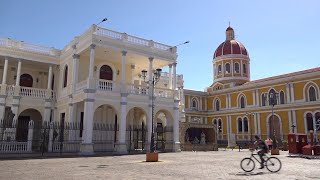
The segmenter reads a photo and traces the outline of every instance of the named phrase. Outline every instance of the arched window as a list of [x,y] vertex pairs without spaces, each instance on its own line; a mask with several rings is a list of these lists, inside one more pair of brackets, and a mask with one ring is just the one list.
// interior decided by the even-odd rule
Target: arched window
[[219,133],[222,132],[222,123],[220,118],[218,121],[218,128],[217,126],[218,130]]
[[248,132],[248,120],[246,116],[243,121],[244,123],[244,132]]
[[238,132],[242,132],[242,119],[240,118],[238,118]]
[[107,80],[111,80],[112,82],[113,78],[113,72],[111,67],[107,65],[103,65],[102,67],[101,65],[99,78],[102,79]]
[[308,113],[306,116],[307,129],[308,131],[313,130],[314,130],[314,124],[313,126],[314,121],[313,123],[313,117],[311,113]]
[[217,100],[216,99],[215,106],[216,111],[220,111],[220,102],[221,101]]
[[68,66],[66,65],[64,70],[63,81],[63,88],[67,86],[68,74]]
[[214,119],[213,124],[216,125],[217,125],[217,121],[218,120]]
[[33,79],[31,75],[27,74],[22,74],[20,77],[20,86],[27,87],[32,87],[33,85]]
[[314,87],[312,86],[310,86],[308,92],[309,97],[309,101],[316,101],[316,92]]
[[195,98],[194,100],[193,98],[192,103],[192,108],[194,109],[198,109],[198,104]]
[[281,91],[280,94],[280,104],[285,104],[285,95],[283,91]]
[[222,73],[222,69],[221,65],[218,65],[218,74],[221,74]]
[[245,98],[246,97],[242,96],[240,98],[240,108],[245,108]]
[[243,73],[246,74],[247,73],[246,64],[243,64]]
[[225,66],[226,70],[226,74],[230,74],[231,73],[230,68],[230,64],[228,63],[227,62]]
[[261,98],[262,102],[262,106],[266,106],[267,96],[267,94],[265,93],[262,94],[262,100]]
[[271,89],[269,92],[269,105],[277,105],[277,95],[274,89]]
[[239,67],[239,63],[235,63],[234,66],[234,72],[236,73],[240,73]]

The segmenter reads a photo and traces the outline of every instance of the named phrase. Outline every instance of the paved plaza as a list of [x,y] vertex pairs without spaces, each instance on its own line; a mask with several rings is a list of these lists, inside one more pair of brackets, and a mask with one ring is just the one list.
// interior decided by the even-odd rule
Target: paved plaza
[[242,171],[239,165],[242,158],[250,155],[249,150],[242,150],[241,152],[228,150],[221,150],[217,152],[192,152],[170,153],[163,153],[159,155],[161,161],[152,163],[145,162],[145,154],[136,155],[93,157],[61,158],[37,159],[7,160],[0,160],[0,180],[19,179],[53,179],[51,180],[74,179],[78,180],[87,179],[179,179],[320,179],[320,160],[312,160],[294,157],[288,157],[288,152],[281,152],[281,155],[277,156],[282,162],[282,168],[280,172],[276,173],[271,173],[265,169],[261,170],[256,168],[253,173],[247,174]]

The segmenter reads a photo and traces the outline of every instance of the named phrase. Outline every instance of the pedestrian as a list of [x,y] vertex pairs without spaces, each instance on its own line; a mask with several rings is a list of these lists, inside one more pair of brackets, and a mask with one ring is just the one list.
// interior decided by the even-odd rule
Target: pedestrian
[[273,141],[268,137],[265,142],[266,142],[267,146],[268,144],[268,149],[271,150],[272,149],[272,145]]

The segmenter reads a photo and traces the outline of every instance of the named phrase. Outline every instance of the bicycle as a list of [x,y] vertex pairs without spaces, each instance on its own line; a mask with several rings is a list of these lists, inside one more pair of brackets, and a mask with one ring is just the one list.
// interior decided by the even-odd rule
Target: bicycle
[[[244,170],[246,172],[251,172],[255,167],[255,163],[253,159],[260,163],[259,164],[261,163],[260,158],[258,154],[253,153],[253,151],[250,152],[252,152],[250,157],[249,157],[242,159],[240,165],[243,171]],[[282,165],[280,160],[278,158],[274,157],[269,157],[266,155],[264,155],[264,159],[266,157],[264,164],[264,165],[269,171],[273,173],[277,172],[281,169]],[[255,157],[258,156],[258,158]]]

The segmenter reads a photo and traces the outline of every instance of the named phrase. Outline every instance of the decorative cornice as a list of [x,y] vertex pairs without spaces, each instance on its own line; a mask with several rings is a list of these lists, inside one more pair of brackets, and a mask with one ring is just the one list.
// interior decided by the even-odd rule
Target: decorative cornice
[[94,102],[96,100],[94,99],[86,98],[88,99],[84,99],[84,102]]
[[96,89],[83,89],[83,92],[86,93],[95,93],[96,91]]
[[80,55],[78,54],[73,54],[72,58],[73,56],[73,59],[78,59],[76,60],[80,59]]
[[122,56],[126,56],[127,52],[128,51],[122,51],[121,50]]

